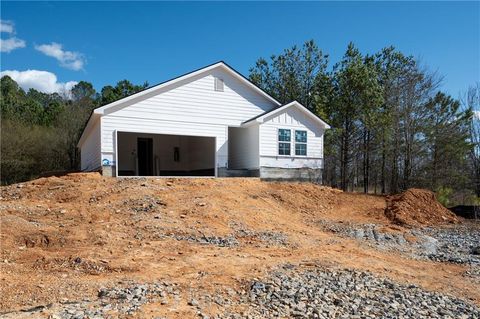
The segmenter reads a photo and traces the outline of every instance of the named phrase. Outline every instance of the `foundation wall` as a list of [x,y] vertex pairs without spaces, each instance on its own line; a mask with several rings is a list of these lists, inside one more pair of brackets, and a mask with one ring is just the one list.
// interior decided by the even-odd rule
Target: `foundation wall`
[[273,181],[304,181],[321,184],[322,182],[322,169],[318,168],[286,168],[264,167],[260,167],[260,177],[262,180]]

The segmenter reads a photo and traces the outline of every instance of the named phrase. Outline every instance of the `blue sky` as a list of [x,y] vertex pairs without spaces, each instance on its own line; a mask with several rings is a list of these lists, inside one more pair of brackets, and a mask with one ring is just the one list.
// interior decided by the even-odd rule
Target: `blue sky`
[[[258,57],[267,57],[295,44],[300,45],[307,40],[314,39],[324,52],[329,54],[332,62],[337,62],[344,52],[349,41],[353,41],[363,53],[372,53],[392,44],[406,54],[421,58],[424,63],[444,76],[443,89],[456,97],[469,86],[480,80],[480,2],[242,2],[11,2],[1,1],[2,34],[1,71],[9,71],[25,86],[35,85],[44,90],[55,90],[81,80],[92,82],[97,89],[125,78],[137,84],[147,81],[152,85],[219,60],[224,60],[246,76]],[[26,70],[43,71],[26,73]]]

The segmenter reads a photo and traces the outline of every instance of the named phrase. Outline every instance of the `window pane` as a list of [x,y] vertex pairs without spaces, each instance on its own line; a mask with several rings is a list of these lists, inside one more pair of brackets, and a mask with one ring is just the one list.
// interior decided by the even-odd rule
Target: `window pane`
[[279,143],[279,155],[290,155],[290,143]]
[[287,142],[291,141],[291,131],[288,129],[279,129],[278,132],[278,139],[279,141],[283,141]]
[[295,144],[295,154],[298,155],[306,156],[307,154],[307,144]]
[[305,131],[295,131],[295,141],[297,142],[306,143],[307,141],[307,132]]

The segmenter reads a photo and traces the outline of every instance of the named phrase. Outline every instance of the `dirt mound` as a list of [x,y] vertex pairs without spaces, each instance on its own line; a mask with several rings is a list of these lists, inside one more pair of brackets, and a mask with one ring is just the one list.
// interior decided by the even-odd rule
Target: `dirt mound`
[[10,246],[11,247],[31,248],[35,247],[44,248],[44,249],[63,245],[65,243],[65,239],[61,236],[56,228],[40,224],[36,222],[31,222],[14,215],[8,215],[4,216],[0,216],[0,224],[2,228],[2,248]]
[[384,214],[393,222],[397,224],[413,226],[424,225],[431,225],[451,223],[458,223],[459,221],[458,217],[438,202],[434,193],[428,190],[411,188],[400,194],[387,197],[387,207]]

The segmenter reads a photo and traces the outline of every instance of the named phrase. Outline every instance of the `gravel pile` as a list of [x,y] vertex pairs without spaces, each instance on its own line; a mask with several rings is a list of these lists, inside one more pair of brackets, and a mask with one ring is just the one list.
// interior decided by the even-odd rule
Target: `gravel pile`
[[257,240],[261,242],[270,246],[289,246],[288,236],[283,233],[279,232],[269,231],[256,231],[245,229],[241,229],[235,232],[235,236],[238,238]]
[[234,221],[230,221],[229,226],[233,229],[235,238],[246,240],[249,244],[256,242],[260,242],[265,245],[270,246],[293,246],[289,241],[287,235],[281,232],[269,230],[258,231],[250,229],[245,225],[241,223]]
[[[475,267],[480,265],[480,256],[476,252],[480,244],[480,225],[466,223],[448,227],[436,228],[418,228],[405,230],[403,233],[398,232],[394,233],[381,231],[381,226],[374,224],[366,224],[362,225],[346,223],[335,223],[324,221],[318,223],[324,229],[334,233],[342,237],[353,238],[363,242],[377,249],[404,253],[415,259],[425,259],[471,265]],[[417,239],[411,242],[406,239],[408,237]]]
[[[108,313],[113,313],[129,315],[133,314],[143,305],[154,300],[162,300],[162,303],[168,303],[167,296],[171,294],[180,295],[179,291],[175,289],[175,286],[164,282],[159,283],[147,284],[131,284],[127,287],[121,287],[101,288],[98,293],[99,300],[94,305],[95,316],[96,315],[102,318]],[[69,317],[65,315],[65,311],[60,314],[61,318],[93,318],[83,306],[79,305],[76,312],[84,312],[84,317]],[[99,307],[95,306],[98,302]]]
[[144,198],[138,199],[130,199],[123,201],[123,205],[130,208],[133,212],[140,213],[146,213],[150,212],[155,211],[160,207],[165,207],[167,206],[166,202],[165,202],[159,198],[155,198],[151,196],[145,196]]
[[[377,277],[369,273],[352,270],[330,270],[319,267],[308,270],[298,269],[288,264],[272,274],[268,280],[251,282],[249,294],[243,302],[249,302],[249,308],[240,317],[262,318],[276,318],[280,317],[299,318],[480,318],[480,309],[474,305],[459,299],[437,293],[427,292],[414,285],[400,285],[389,280]],[[234,315],[229,316],[241,318]]]
[[[159,302],[161,307],[169,307],[181,304],[189,306],[192,312],[199,318],[340,318],[463,318],[476,319],[480,318],[480,308],[466,301],[436,292],[428,292],[415,285],[403,285],[384,278],[377,277],[370,273],[346,269],[334,269],[317,266],[308,268],[287,264],[272,272],[268,278],[260,280],[256,279],[239,291],[229,288],[212,295],[195,290],[181,291],[178,285],[162,282],[146,284],[132,283],[119,283],[119,286],[99,289],[97,299],[74,302],[66,302],[23,311],[33,317],[46,309],[52,319],[88,319],[136,317],[141,306],[151,302]],[[223,313],[208,315],[214,306]],[[8,318],[14,318],[16,313],[12,313]]]
[[428,254],[428,258],[438,261],[444,261],[456,263],[476,265],[480,267],[480,253],[477,252],[480,246],[480,227],[474,227],[474,225],[465,224],[447,228],[425,228],[421,230],[421,233],[426,234],[431,237],[436,239],[436,250],[433,254]]
[[235,247],[239,245],[237,239],[233,236],[227,236],[223,237],[219,236],[204,236],[186,235],[173,234],[165,236],[167,237],[173,238],[180,241],[185,241],[203,244],[213,245],[221,247]]
[[[281,232],[266,230],[258,231],[246,228],[242,225],[231,223],[232,233],[224,236],[207,235],[200,232],[191,233],[171,232],[171,230],[159,228],[151,231],[156,233],[155,239],[171,238],[180,241],[187,241],[192,243],[196,243],[210,245],[214,245],[220,247],[228,247],[230,248],[239,246],[243,244],[248,245],[252,245],[257,247],[264,246],[277,246],[290,247],[294,246],[289,241],[287,235]],[[140,235],[134,238],[141,239]]]
[[326,230],[337,234],[344,237],[354,238],[359,240],[363,240],[376,243],[381,244],[381,248],[398,248],[398,246],[402,246],[407,244],[404,234],[398,233],[390,233],[382,232],[379,225],[373,224],[355,225],[347,223],[334,223],[323,221],[319,224]]
[[[142,305],[154,301],[160,301],[162,305],[168,304],[168,298],[180,299],[180,292],[176,285],[164,282],[147,284],[126,283],[127,287],[119,287],[101,288],[98,293],[98,298],[93,300],[86,300],[71,302],[65,302],[58,304],[42,306],[22,311],[23,314],[28,314],[34,317],[41,311],[48,310],[50,319],[98,319],[109,318],[128,317],[136,313]],[[12,313],[8,318],[14,318],[16,314]],[[120,284],[125,286],[125,283]]]
[[188,234],[189,235],[175,234],[166,234],[159,237],[165,238],[173,238],[180,241],[185,241],[203,244],[213,245],[221,247],[236,247],[240,245],[239,240],[244,240],[248,244],[260,242],[264,245],[271,246],[289,246],[288,238],[285,234],[278,232],[263,231],[259,232],[250,230],[243,229],[235,232],[233,235],[223,236],[213,236],[199,235],[199,236]]

